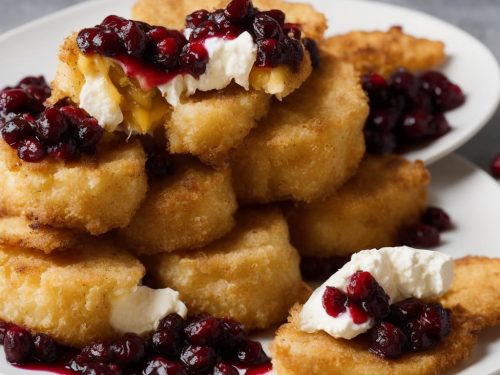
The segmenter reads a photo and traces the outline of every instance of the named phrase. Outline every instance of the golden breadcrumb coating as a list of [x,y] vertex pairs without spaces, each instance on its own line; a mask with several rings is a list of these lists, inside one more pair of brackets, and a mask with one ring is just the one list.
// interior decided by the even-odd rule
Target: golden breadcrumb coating
[[160,287],[167,286],[179,291],[181,300],[187,305],[191,314],[206,312],[215,316],[229,316],[243,323],[248,329],[265,328],[285,321],[288,309],[297,301],[303,299],[305,293],[299,269],[299,257],[297,252],[289,243],[287,225],[280,211],[275,209],[247,210],[238,214],[236,227],[228,236],[198,251],[172,255],[162,254],[148,258],[145,262],[148,272],[154,276]]
[[[199,9],[205,9],[211,11],[218,8],[224,8],[229,2],[229,0],[138,0],[134,6],[132,12],[132,18],[139,20],[155,25],[162,25],[171,28],[180,29],[185,27],[185,16]],[[317,40],[321,40],[327,27],[327,21],[325,16],[321,13],[315,10],[310,4],[302,3],[290,3],[280,0],[253,0],[254,6],[262,10],[279,9],[285,12],[287,22],[300,24],[304,35]]]
[[430,69],[443,64],[446,58],[444,43],[415,37],[405,34],[400,27],[393,27],[386,31],[375,31],[371,32],[355,31],[329,38],[321,46],[335,56],[354,65],[361,73],[376,72],[385,76],[389,75],[399,67],[403,67],[411,71],[421,71]]
[[72,232],[65,229],[58,228],[54,228],[36,223],[22,217],[0,217],[0,245],[11,246],[15,246],[23,248],[41,251],[48,254],[54,251],[66,250],[75,246],[78,242],[82,240],[83,235]]
[[197,161],[184,161],[178,168],[173,176],[169,177],[162,181],[153,183],[146,199],[128,227],[118,232],[119,241],[136,253],[146,255],[185,249],[194,249],[204,246],[228,233],[234,227],[234,220],[233,215],[237,208],[235,196],[232,186],[229,168],[222,169],[217,171],[203,165]]
[[167,136],[170,146],[169,150],[173,153],[183,153],[196,155],[205,162],[212,164],[218,164],[226,158],[230,150],[240,144],[250,131],[256,125],[256,121],[266,115],[269,108],[270,96],[262,92],[254,91],[247,92],[239,87],[232,86],[222,91],[204,93],[200,92],[189,98],[174,108],[171,118],[166,122]]
[[396,245],[399,231],[419,222],[427,203],[427,192],[430,176],[423,163],[419,161],[412,163],[397,155],[375,156],[370,155],[363,160],[355,176],[334,194],[324,200],[314,202],[297,204],[289,209],[287,213],[292,242],[302,255],[320,257],[345,256],[361,250]]
[[147,177],[145,171],[145,154],[142,147],[138,141],[125,142],[121,139],[110,137],[101,139],[96,155],[84,156],[71,162],[66,162],[50,158],[37,163],[29,163],[21,161],[14,150],[4,142],[0,142],[0,192],[0,213],[4,216],[21,216],[51,227],[66,228],[89,232],[95,235],[104,233],[113,229],[127,226],[146,195],[147,187]]
[[336,339],[323,332],[307,333],[298,329],[298,319],[301,307],[296,305],[292,310],[288,323],[279,328],[271,347],[273,358],[273,366],[277,375],[363,375],[367,374],[416,375],[436,375],[441,374],[462,360],[468,357],[477,340],[478,332],[481,326],[480,320],[469,316],[459,307],[452,309],[452,329],[450,334],[435,348],[423,352],[413,353],[405,353],[403,357],[389,360],[380,358],[368,351],[370,344],[366,336],[360,337],[350,340]]
[[362,130],[369,110],[366,96],[360,85],[358,75],[350,64],[340,62],[328,54],[323,53],[320,67],[301,88],[281,102],[274,101],[268,117],[260,121],[259,126],[253,130],[231,157],[234,184],[238,199],[244,203],[265,203],[290,199],[298,201],[310,201],[326,197],[345,183],[355,172],[365,152],[364,136]]
[[486,326],[500,325],[500,259],[495,259],[476,256],[468,256],[455,261],[454,276],[454,280],[451,288],[448,292],[442,299],[444,306],[449,307],[459,305],[465,309],[468,314],[482,317]]
[[117,249],[101,241],[83,242],[70,251],[54,253],[49,256],[20,248],[0,245],[0,319],[23,326],[35,332],[41,332],[49,335],[59,342],[70,346],[81,347],[94,341],[113,338],[116,334],[109,322],[112,298],[124,293],[130,293],[139,282],[144,274],[144,268],[137,260],[122,250]]

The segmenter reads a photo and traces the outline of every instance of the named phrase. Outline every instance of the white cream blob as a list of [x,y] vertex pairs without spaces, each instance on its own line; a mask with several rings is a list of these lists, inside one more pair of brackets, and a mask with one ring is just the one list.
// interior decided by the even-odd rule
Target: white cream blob
[[233,81],[247,90],[249,89],[249,76],[257,57],[257,47],[253,40],[252,36],[248,32],[244,32],[234,39],[225,39],[217,37],[206,39],[203,43],[209,55],[209,61],[207,65],[205,73],[196,78],[188,74],[182,75],[178,75],[167,83],[158,87],[169,104],[175,106],[180,103],[180,97],[193,95],[197,90],[201,91],[220,90],[226,87]]
[[139,286],[131,293],[117,297],[112,303],[112,307],[110,319],[110,324],[117,332],[122,333],[132,332],[141,335],[156,329],[161,319],[172,313],[176,313],[185,318],[187,315],[187,308],[179,298],[179,293],[169,288],[161,289],[154,289],[144,286]]
[[322,298],[327,286],[338,288],[345,292],[348,278],[357,271],[369,271],[390,297],[390,304],[412,297],[421,298],[438,297],[445,293],[450,287],[453,277],[453,260],[448,256],[438,252],[426,250],[419,250],[404,246],[361,251],[353,255],[350,261],[318,288],[314,292],[301,311],[299,319],[299,327],[302,331],[309,332],[323,331],[336,338],[351,339],[369,330],[374,324],[373,318],[362,324],[355,324],[347,311],[335,318],[327,314],[322,303]]

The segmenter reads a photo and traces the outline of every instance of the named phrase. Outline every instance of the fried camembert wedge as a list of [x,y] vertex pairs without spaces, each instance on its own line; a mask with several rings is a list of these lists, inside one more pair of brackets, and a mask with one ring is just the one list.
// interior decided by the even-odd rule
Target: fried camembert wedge
[[416,37],[404,33],[402,27],[392,27],[387,31],[355,31],[331,37],[325,40],[321,46],[338,58],[353,64],[361,74],[376,72],[384,76],[388,76],[398,68],[403,67],[410,71],[416,72],[434,68],[444,63],[446,58],[444,43]]
[[320,66],[303,86],[283,102],[273,102],[270,112],[231,155],[231,164],[236,194],[241,203],[266,203],[285,200],[304,201],[308,202],[329,196],[354,175],[365,152],[363,129],[369,111],[367,98],[361,87],[358,75],[352,66],[337,59],[323,50]]
[[243,210],[238,214],[236,227],[227,236],[199,250],[172,254],[160,254],[144,259],[148,274],[152,275],[159,287],[168,286],[179,291],[181,300],[187,305],[191,314],[207,312],[215,316],[229,316],[241,322],[249,329],[266,328],[285,321],[288,309],[303,297],[304,289],[299,269],[299,257],[297,251],[290,245],[287,226],[281,211],[271,208]]
[[369,351],[371,339],[366,335],[359,336],[351,340],[336,339],[324,332],[306,333],[299,329],[299,316],[302,306],[297,305],[291,310],[288,323],[279,328],[272,346],[274,370],[279,375],[319,374],[323,375],[358,374],[380,374],[384,373],[400,375],[434,375],[441,374],[469,356],[482,329],[500,324],[499,294],[500,260],[483,257],[465,257],[455,261],[454,279],[448,292],[437,301],[451,310],[451,331],[442,341],[435,346],[423,352],[405,353],[401,358],[395,359],[380,358]]
[[287,211],[287,217],[290,227],[292,242],[302,255],[317,257],[347,256],[364,249],[392,246],[397,243],[399,231],[419,222],[427,204],[427,192],[430,179],[429,173],[422,162],[409,162],[400,156],[392,155],[380,156],[368,155],[362,162],[354,177],[332,195],[321,201],[296,204]]

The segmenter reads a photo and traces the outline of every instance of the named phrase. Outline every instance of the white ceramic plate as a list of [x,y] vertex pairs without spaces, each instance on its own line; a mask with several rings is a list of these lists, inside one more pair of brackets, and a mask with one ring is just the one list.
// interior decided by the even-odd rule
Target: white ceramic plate
[[[484,126],[494,113],[500,100],[500,69],[493,55],[482,43],[463,31],[443,21],[419,12],[391,5],[366,1],[352,0],[308,0],[328,16],[331,27],[327,34],[341,33],[356,29],[361,30],[385,29],[394,25],[402,25],[410,34],[444,41],[450,59],[442,69],[451,79],[461,85],[467,96],[467,102],[461,107],[449,113],[448,118],[454,129],[450,133],[426,146],[407,153],[407,157],[414,160],[419,159],[429,164],[450,153],[466,142]],[[83,3],[43,18],[0,36],[0,50],[3,51],[0,66],[0,87],[17,82],[19,78],[29,74],[43,74],[50,80],[54,75],[58,47],[64,38],[71,32],[87,26],[97,24],[108,14],[117,14],[128,17],[134,0],[102,0]]]
[[[437,249],[456,258],[471,254],[499,257],[500,253],[497,234],[500,221],[500,187],[491,177],[481,170],[458,156],[452,155],[432,165],[430,169],[433,176],[430,191],[430,204],[445,208],[452,218],[455,228],[443,235],[443,245]],[[470,359],[462,363],[447,374],[474,375],[490,375],[500,370],[498,359],[500,354],[500,326],[483,333]],[[12,367],[5,361],[3,351],[0,347],[0,374],[11,375],[48,374],[44,372],[34,373]],[[273,337],[272,332],[255,337],[267,347]]]
[[[500,75],[498,66],[493,56],[481,43],[459,29],[427,15],[390,5],[352,0],[311,0],[315,5],[329,16],[332,27],[329,34],[356,29],[384,29],[394,24],[403,25],[408,32],[420,36],[439,39],[446,42],[450,61],[443,69],[450,78],[460,84],[468,96],[466,105],[448,114],[450,121],[455,127],[454,131],[425,148],[406,155],[413,159],[421,159],[430,163],[451,152],[472,137],[490,118],[498,103],[500,96]],[[457,257],[467,254],[479,254],[499,256],[496,234],[497,225],[500,221],[500,190],[492,179],[475,167],[457,157],[450,157],[438,163],[431,168],[433,179],[431,187],[431,203],[444,207],[451,215],[457,229],[444,235],[444,244],[440,250]],[[98,23],[108,14],[128,16],[133,0],[101,0],[81,4],[41,19],[0,36],[0,48],[3,52],[0,62],[0,87],[14,83],[25,75],[43,74],[51,80],[56,66],[58,46],[70,32]],[[482,336],[472,358],[459,370],[460,374],[489,374],[498,370],[498,356],[500,352],[500,329],[495,329]],[[25,375],[29,372],[14,368],[6,363],[0,349],[0,373],[7,375]]]

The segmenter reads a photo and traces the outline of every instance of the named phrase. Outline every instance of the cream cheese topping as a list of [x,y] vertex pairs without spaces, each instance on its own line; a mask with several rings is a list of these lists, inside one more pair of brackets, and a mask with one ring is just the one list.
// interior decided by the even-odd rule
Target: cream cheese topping
[[373,318],[362,324],[355,324],[347,311],[334,318],[326,313],[323,307],[322,298],[327,286],[335,287],[345,292],[348,278],[357,271],[369,271],[389,296],[391,304],[411,297],[420,298],[438,297],[446,292],[450,287],[453,277],[453,260],[448,256],[438,252],[426,250],[419,250],[404,246],[361,251],[353,255],[350,261],[318,288],[314,292],[301,311],[299,319],[299,326],[302,331],[309,332],[323,331],[336,338],[351,339],[369,330],[374,324]]
[[111,326],[119,333],[124,333],[131,332],[141,335],[156,329],[161,319],[171,313],[176,313],[185,318],[187,315],[187,309],[183,302],[179,300],[179,293],[169,288],[161,289],[154,289],[144,286],[137,286],[135,290],[128,294],[117,297],[112,303],[110,322]]

